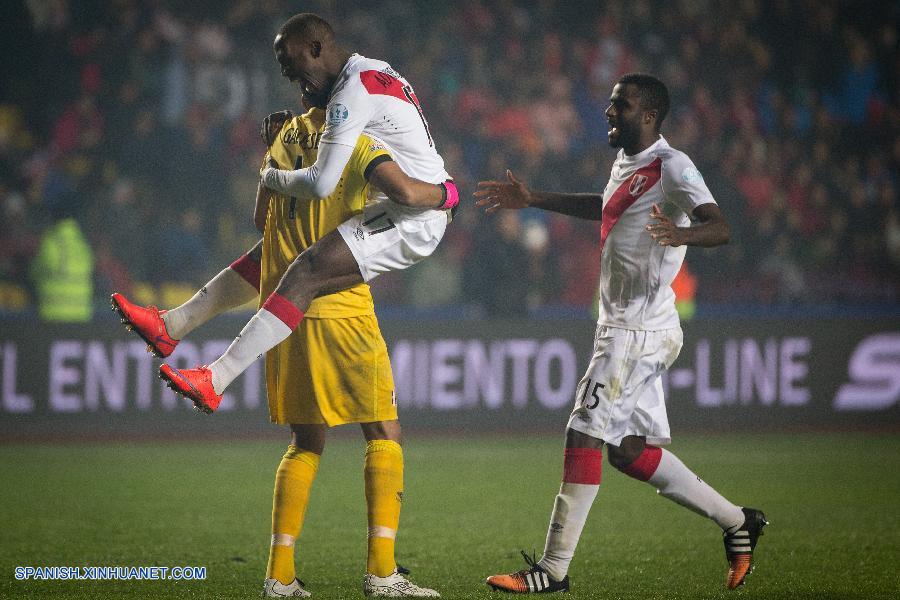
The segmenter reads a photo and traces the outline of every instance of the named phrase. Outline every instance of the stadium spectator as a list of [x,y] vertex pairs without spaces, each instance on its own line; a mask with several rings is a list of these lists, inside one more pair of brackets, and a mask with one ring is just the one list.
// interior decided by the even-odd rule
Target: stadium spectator
[[73,217],[72,206],[68,202],[69,198],[64,195],[53,199],[47,207],[51,216],[51,221],[41,238],[37,254],[31,263],[30,268],[38,302],[38,312],[42,320],[57,322],[85,322],[91,319],[93,312],[93,286],[94,256],[77,220]]

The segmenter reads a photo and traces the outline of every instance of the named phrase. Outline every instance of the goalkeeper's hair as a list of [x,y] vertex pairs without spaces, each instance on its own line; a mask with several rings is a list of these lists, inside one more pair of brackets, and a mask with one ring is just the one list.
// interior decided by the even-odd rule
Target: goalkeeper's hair
[[656,128],[658,131],[670,108],[670,100],[669,93],[665,85],[657,78],[651,75],[642,73],[630,73],[620,77],[617,83],[622,84],[631,84],[636,86],[639,94],[641,107],[645,110],[657,110]]
[[305,40],[329,41],[334,40],[335,36],[334,31],[328,22],[317,15],[310,13],[301,13],[293,16],[286,21],[279,30],[279,34],[286,38],[295,37]]

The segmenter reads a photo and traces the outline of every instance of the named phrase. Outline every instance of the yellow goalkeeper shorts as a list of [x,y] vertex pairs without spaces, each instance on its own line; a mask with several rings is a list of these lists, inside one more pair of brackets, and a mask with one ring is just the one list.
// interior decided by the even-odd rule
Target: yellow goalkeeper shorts
[[329,426],[351,423],[393,420],[397,418],[393,379],[387,348],[374,315],[343,318],[305,318],[290,336],[266,355],[266,378],[270,419],[277,424],[325,424]]

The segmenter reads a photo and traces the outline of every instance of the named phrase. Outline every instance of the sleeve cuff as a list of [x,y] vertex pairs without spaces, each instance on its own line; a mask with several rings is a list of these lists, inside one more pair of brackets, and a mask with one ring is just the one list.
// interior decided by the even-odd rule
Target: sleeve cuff
[[364,178],[368,181],[370,178],[371,174],[377,166],[385,162],[393,160],[390,155],[386,154],[382,154],[377,156],[370,161],[366,167],[364,171]]

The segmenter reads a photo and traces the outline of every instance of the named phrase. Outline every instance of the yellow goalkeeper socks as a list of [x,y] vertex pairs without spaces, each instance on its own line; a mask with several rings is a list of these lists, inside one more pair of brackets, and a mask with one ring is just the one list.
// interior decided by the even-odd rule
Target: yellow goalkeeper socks
[[365,490],[368,518],[368,542],[367,573],[381,577],[389,576],[396,568],[394,556],[395,537],[398,528],[403,488],[403,456],[401,447],[398,443],[388,440],[372,440],[367,443],[365,459]]
[[294,558],[294,544],[300,534],[312,484],[318,468],[320,456],[310,451],[290,445],[282,459],[276,474],[273,501],[272,524],[272,538],[266,575],[267,579],[276,579],[283,584],[290,584],[296,577]]

